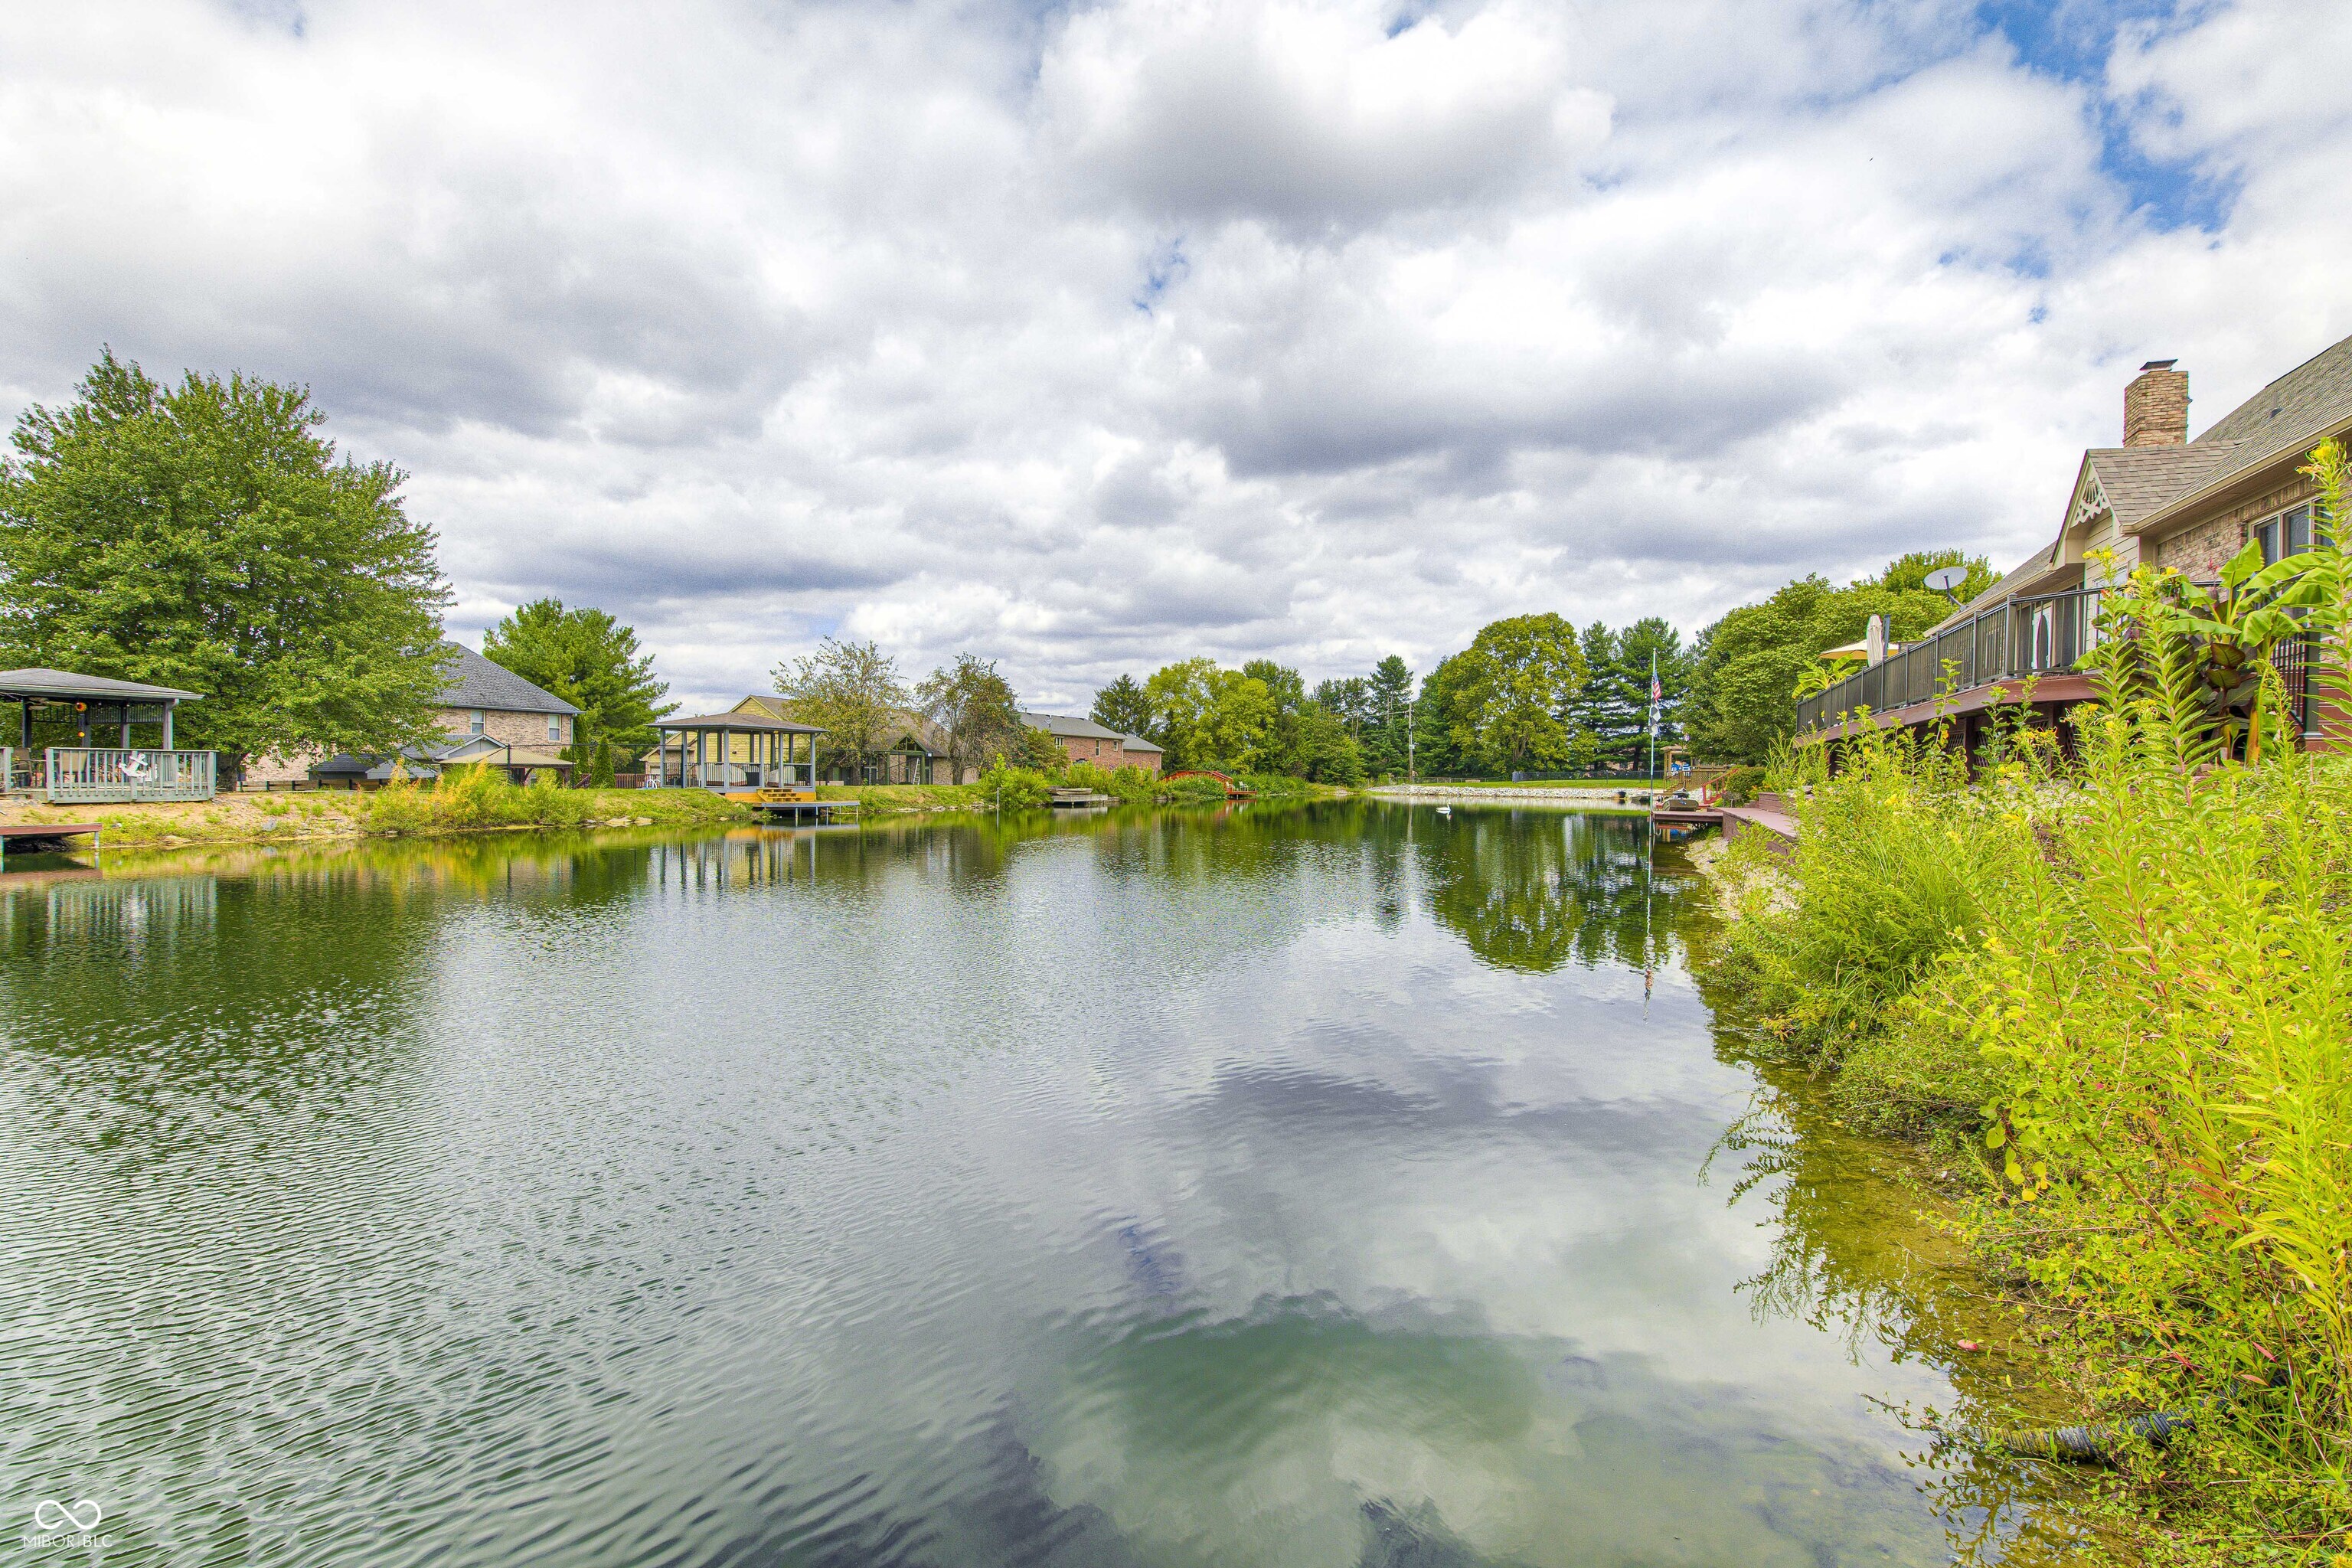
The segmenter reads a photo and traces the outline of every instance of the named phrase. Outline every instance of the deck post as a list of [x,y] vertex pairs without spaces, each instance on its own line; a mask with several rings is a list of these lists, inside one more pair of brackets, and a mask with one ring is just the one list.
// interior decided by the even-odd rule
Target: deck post
[[167,752],[173,750],[173,725],[176,699],[166,700],[163,705],[162,725],[162,749]]

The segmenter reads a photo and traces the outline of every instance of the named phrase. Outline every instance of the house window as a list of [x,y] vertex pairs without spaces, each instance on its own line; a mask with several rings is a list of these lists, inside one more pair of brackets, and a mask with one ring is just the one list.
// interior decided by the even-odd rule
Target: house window
[[549,715],[547,721],[547,738],[551,743],[562,740],[562,718],[556,715]]
[[469,732],[474,735],[482,735],[485,731],[486,714],[484,710],[476,710],[469,712]]
[[2313,511],[2309,505],[2295,508],[2255,525],[2252,531],[2252,539],[2261,545],[2264,565],[2273,564],[2284,557],[2306,552],[2313,547]]

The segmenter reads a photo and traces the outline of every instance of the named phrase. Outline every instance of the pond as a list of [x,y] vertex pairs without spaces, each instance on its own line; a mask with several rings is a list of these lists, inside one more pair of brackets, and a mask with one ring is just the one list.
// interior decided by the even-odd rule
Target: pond
[[12,1267],[0,1275],[0,1501],[25,1532],[40,1500],[100,1504],[101,1548],[56,1544],[58,1561],[415,1564],[1785,1564],[1944,1562],[1983,1511],[1938,1510],[1947,1483],[1885,1403],[1949,1401],[1951,1385],[1906,1319],[1791,1227],[1791,1191],[1907,1221],[1865,1167],[1793,1174],[1772,1112],[1718,1149],[1768,1085],[1718,1047],[1685,959],[1696,879],[1637,818],[1358,803],[698,836],[482,839],[241,855],[0,880],[0,1207]]

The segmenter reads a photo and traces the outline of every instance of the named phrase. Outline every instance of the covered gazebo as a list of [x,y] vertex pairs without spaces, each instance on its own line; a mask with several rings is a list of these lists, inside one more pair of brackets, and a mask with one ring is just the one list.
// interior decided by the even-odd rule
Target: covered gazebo
[[664,720],[655,724],[661,740],[647,783],[648,787],[695,787],[719,791],[808,790],[814,789],[817,739],[824,730],[754,712],[738,711],[691,718]]
[[[202,693],[46,668],[0,671],[0,704],[14,702],[20,709],[16,747],[0,746],[0,780],[10,789],[29,785],[32,771],[32,726],[36,708],[72,712],[79,744],[45,750],[41,768],[42,788],[51,803],[105,803],[142,800],[201,800],[214,797],[215,756],[210,751],[181,752],[173,747],[173,716],[180,702],[202,700]],[[142,749],[132,745],[134,725],[156,729],[160,745]]]

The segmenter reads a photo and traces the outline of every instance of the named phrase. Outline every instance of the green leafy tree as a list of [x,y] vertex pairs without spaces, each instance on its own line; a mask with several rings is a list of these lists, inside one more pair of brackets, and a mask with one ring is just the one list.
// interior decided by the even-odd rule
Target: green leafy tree
[[1552,767],[1566,760],[1570,734],[1559,717],[1583,686],[1588,674],[1575,629],[1556,614],[1508,617],[1483,627],[1461,658],[1465,666],[1453,725],[1455,744],[1501,770]]
[[1302,713],[1310,704],[1302,675],[1295,669],[1266,659],[1250,660],[1242,667],[1242,677],[1263,684],[1273,710],[1264,737],[1252,757],[1252,765],[1256,771],[1304,777],[1307,759],[1302,750]]
[[1964,558],[1956,551],[1912,552],[1891,562],[1884,573],[1839,589],[1815,574],[1787,584],[1763,602],[1732,610],[1701,634],[1696,645],[1691,690],[1684,710],[1688,737],[1699,754],[1711,760],[1763,763],[1794,733],[1794,693],[1823,650],[1861,639],[1870,615],[1885,616],[1891,645],[1914,641],[1957,611],[1952,601],[1923,586],[1926,574],[1942,566],[1963,565],[1969,575],[1954,595],[1964,605],[1997,580],[1983,558]]
[[1274,717],[1274,702],[1264,681],[1217,666],[1212,658],[1197,658],[1163,668],[1146,682],[1145,692],[1163,731],[1157,739],[1166,749],[1168,769],[1204,768],[1230,772],[1252,768]]
[[1161,737],[1153,732],[1155,714],[1143,689],[1129,676],[1123,674],[1097,692],[1090,715],[1095,721],[1126,734],[1160,742]]
[[1308,700],[1303,678],[1297,670],[1268,659],[1257,659],[1245,662],[1240,673],[1245,678],[1256,679],[1265,685],[1268,698],[1277,713],[1294,710]]
[[976,773],[1001,757],[1014,761],[1025,754],[1030,730],[1022,717],[1014,690],[992,662],[961,654],[950,665],[936,669],[914,689],[916,706],[942,731],[950,768],[950,782],[962,783],[967,772]]
[[190,375],[168,389],[108,351],[91,369],[68,406],[30,408],[15,427],[13,457],[0,464],[0,654],[11,664],[39,664],[201,691],[206,700],[180,710],[176,742],[223,752],[234,770],[250,757],[317,746],[376,752],[430,737],[446,666],[438,617],[450,598],[436,564],[433,530],[406,517],[397,493],[405,477],[390,464],[340,461],[306,389],[248,378]]
[[655,721],[676,710],[677,704],[661,701],[668,688],[654,677],[652,655],[641,652],[634,628],[619,623],[609,612],[586,606],[570,607],[551,596],[523,605],[484,635],[484,657],[580,709],[568,754],[596,783],[610,783],[614,755],[636,758],[656,744]]
[[1021,739],[1019,751],[1006,753],[1006,761],[1019,767],[1043,773],[1059,775],[1071,765],[1071,759],[1062,742],[1043,728],[1024,727]]
[[1311,700],[1276,720],[1277,727],[1288,727],[1286,738],[1289,765],[1283,771],[1315,782],[1352,787],[1363,782],[1366,771],[1360,744],[1341,718]]
[[877,760],[886,746],[902,727],[909,698],[895,660],[872,643],[845,643],[826,637],[816,652],[776,667],[776,690],[790,700],[798,721],[823,728],[828,748],[847,754],[859,769]]

